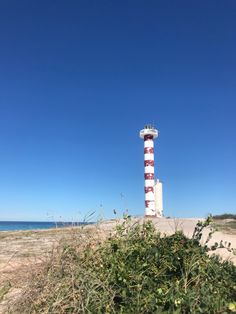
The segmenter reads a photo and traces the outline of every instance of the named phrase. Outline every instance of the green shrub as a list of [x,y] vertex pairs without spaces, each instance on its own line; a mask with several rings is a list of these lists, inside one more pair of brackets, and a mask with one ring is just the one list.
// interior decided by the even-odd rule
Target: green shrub
[[214,215],[213,218],[217,220],[228,219],[235,219],[236,221],[236,215],[234,214],[225,213],[225,214],[218,215]]
[[21,311],[32,313],[174,313],[231,313],[236,312],[236,267],[228,261],[221,261],[218,256],[209,256],[207,246],[200,246],[201,231],[208,225],[209,221],[197,225],[192,239],[187,238],[181,231],[169,236],[162,236],[155,229],[151,222],[147,222],[141,225],[133,223],[127,218],[122,225],[117,226],[117,233],[96,248],[88,245],[81,253],[76,245],[68,245],[64,247],[60,255],[56,257],[43,271],[31,286],[21,307]]

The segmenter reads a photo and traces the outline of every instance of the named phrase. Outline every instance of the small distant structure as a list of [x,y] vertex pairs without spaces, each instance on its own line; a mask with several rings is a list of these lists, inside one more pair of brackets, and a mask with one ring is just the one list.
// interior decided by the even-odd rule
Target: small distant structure
[[145,199],[145,217],[163,217],[163,200],[162,183],[157,178],[155,181],[154,166],[154,139],[158,137],[158,130],[154,128],[154,126],[150,124],[146,124],[140,132],[140,136],[144,141],[144,175],[145,183],[144,181]]

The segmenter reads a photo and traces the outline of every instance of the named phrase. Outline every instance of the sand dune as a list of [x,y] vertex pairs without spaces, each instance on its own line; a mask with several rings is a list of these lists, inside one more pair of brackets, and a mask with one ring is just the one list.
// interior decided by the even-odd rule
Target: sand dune
[[[28,276],[37,263],[41,263],[50,253],[53,247],[57,246],[61,239],[76,235],[81,227],[74,227],[72,228],[55,229],[28,231],[0,232],[0,289],[10,282],[11,286],[8,292],[0,303],[0,313],[6,313],[7,303],[18,296],[27,279]],[[151,219],[156,227],[161,233],[169,235],[174,233],[177,230],[182,230],[188,237],[192,236],[195,226],[199,219],[195,218],[189,219],[183,218],[172,219],[162,218]],[[115,225],[123,220],[115,219],[84,227],[85,230],[91,234],[96,233],[100,239],[105,239],[108,235],[114,231]],[[221,241],[226,242],[231,242],[231,247],[236,248],[236,233],[232,234],[220,231],[218,231],[213,234],[210,244]],[[230,259],[236,266],[236,256],[224,249],[218,249],[213,252],[218,254],[224,259]],[[140,218],[132,218],[131,223],[140,223],[148,219]],[[209,229],[204,232],[202,240],[203,244],[206,239]]]

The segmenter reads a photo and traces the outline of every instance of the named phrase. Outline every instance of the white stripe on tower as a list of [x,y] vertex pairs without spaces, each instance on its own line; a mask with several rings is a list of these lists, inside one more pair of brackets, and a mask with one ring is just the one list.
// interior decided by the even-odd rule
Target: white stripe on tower
[[148,134],[144,136],[144,169],[145,189],[145,215],[148,216],[154,216],[156,215],[155,210],[155,205],[154,184],[154,148],[153,135]]

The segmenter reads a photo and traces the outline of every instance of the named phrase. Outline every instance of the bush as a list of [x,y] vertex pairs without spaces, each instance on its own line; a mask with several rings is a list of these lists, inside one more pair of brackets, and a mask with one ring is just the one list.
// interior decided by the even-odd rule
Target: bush
[[236,221],[236,215],[234,214],[230,214],[227,213],[219,215],[215,215],[214,214],[213,219],[219,220],[228,219],[235,219]]
[[147,222],[141,225],[133,223],[128,219],[118,226],[116,234],[95,248],[90,244],[81,252],[76,245],[65,245],[62,250],[35,279],[26,293],[25,298],[19,305],[22,313],[158,313],[233,313],[236,309],[236,267],[228,261],[221,261],[218,256],[208,256],[208,247],[200,245],[201,231],[209,222],[198,223],[192,239],[187,238],[181,231],[169,236],[162,236],[155,229],[151,222]]

